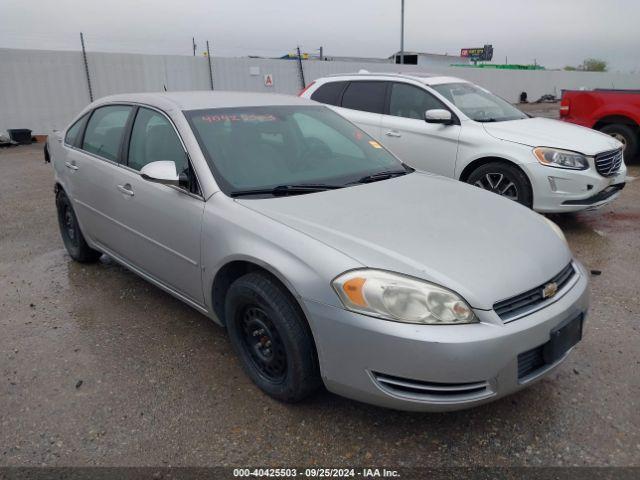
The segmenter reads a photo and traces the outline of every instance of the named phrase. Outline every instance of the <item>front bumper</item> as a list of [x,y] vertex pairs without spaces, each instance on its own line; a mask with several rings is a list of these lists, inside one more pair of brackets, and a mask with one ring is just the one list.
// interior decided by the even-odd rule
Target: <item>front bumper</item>
[[[305,300],[305,308],[313,330],[320,361],[321,372],[326,387],[332,392],[360,401],[394,409],[418,411],[442,411],[462,409],[491,401],[524,388],[553,370],[566,356],[552,364],[544,366],[524,377],[518,373],[518,355],[530,353],[548,341],[552,330],[567,319],[586,313],[588,309],[588,274],[577,262],[578,279],[557,301],[540,310],[508,323],[503,323],[494,311],[475,311],[481,323],[465,325],[415,325],[382,320],[350,312],[336,307]],[[415,384],[446,392],[428,392],[412,389]]]
[[531,181],[534,199],[533,210],[543,213],[558,213],[600,208],[614,201],[620,194],[621,187],[626,183],[627,169],[623,162],[616,176],[604,177],[598,173],[593,165],[588,169],[580,171],[555,168],[536,163],[521,164]]

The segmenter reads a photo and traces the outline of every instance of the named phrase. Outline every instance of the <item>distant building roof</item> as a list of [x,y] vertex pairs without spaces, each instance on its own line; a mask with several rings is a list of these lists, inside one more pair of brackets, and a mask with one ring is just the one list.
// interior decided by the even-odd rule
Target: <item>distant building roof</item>
[[[402,55],[414,55],[430,57],[449,58],[463,58],[458,55],[454,55],[434,53],[424,52],[408,51],[404,51]],[[392,59],[401,54],[402,52],[398,51],[387,58]]]

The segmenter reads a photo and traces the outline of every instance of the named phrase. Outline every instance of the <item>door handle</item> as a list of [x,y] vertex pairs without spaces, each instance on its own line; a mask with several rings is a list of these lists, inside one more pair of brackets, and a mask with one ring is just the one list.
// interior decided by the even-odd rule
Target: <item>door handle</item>
[[134,196],[134,193],[130,184],[126,183],[128,184],[122,185],[117,185],[117,188],[120,192],[129,196]]
[[65,166],[70,169],[73,170],[78,170],[79,168],[78,166],[73,163],[67,161],[66,163],[65,161]]
[[390,130],[386,132],[386,136],[393,137],[400,137],[402,136],[400,132],[394,130]]

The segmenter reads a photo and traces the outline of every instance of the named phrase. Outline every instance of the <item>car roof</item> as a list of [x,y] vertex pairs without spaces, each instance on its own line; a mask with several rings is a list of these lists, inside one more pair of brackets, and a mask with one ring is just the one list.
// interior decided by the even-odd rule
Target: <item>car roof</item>
[[469,83],[468,81],[457,77],[437,75],[424,72],[408,72],[404,73],[375,72],[360,72],[356,73],[331,75],[323,78],[322,80],[335,80],[339,78],[352,80],[357,78],[368,79],[378,79],[382,78],[405,79],[416,81],[428,85],[437,85],[447,83]]
[[182,91],[180,92],[161,92],[120,94],[103,97],[92,104],[93,107],[104,104],[121,102],[146,104],[162,109],[194,110],[212,108],[252,107],[257,106],[288,105],[317,105],[317,103],[300,97],[288,95],[265,93],[218,91]]

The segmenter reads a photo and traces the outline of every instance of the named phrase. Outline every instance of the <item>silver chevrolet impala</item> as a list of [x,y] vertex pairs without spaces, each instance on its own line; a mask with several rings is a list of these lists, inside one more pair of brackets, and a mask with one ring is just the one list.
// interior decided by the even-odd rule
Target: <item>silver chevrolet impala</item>
[[299,401],[324,384],[330,391],[365,402],[405,410],[453,410],[491,401],[532,384],[562,362],[581,338],[588,307],[588,276],[582,265],[574,260],[561,231],[552,222],[520,205],[483,190],[409,168],[359,128],[324,106],[296,97],[241,93],[185,92],[109,96],[91,104],[58,137],[50,136],[48,150],[54,164],[56,202],[62,239],[70,256],[78,262],[94,262],[104,253],[225,327],[247,375],[267,394],[282,401]]

